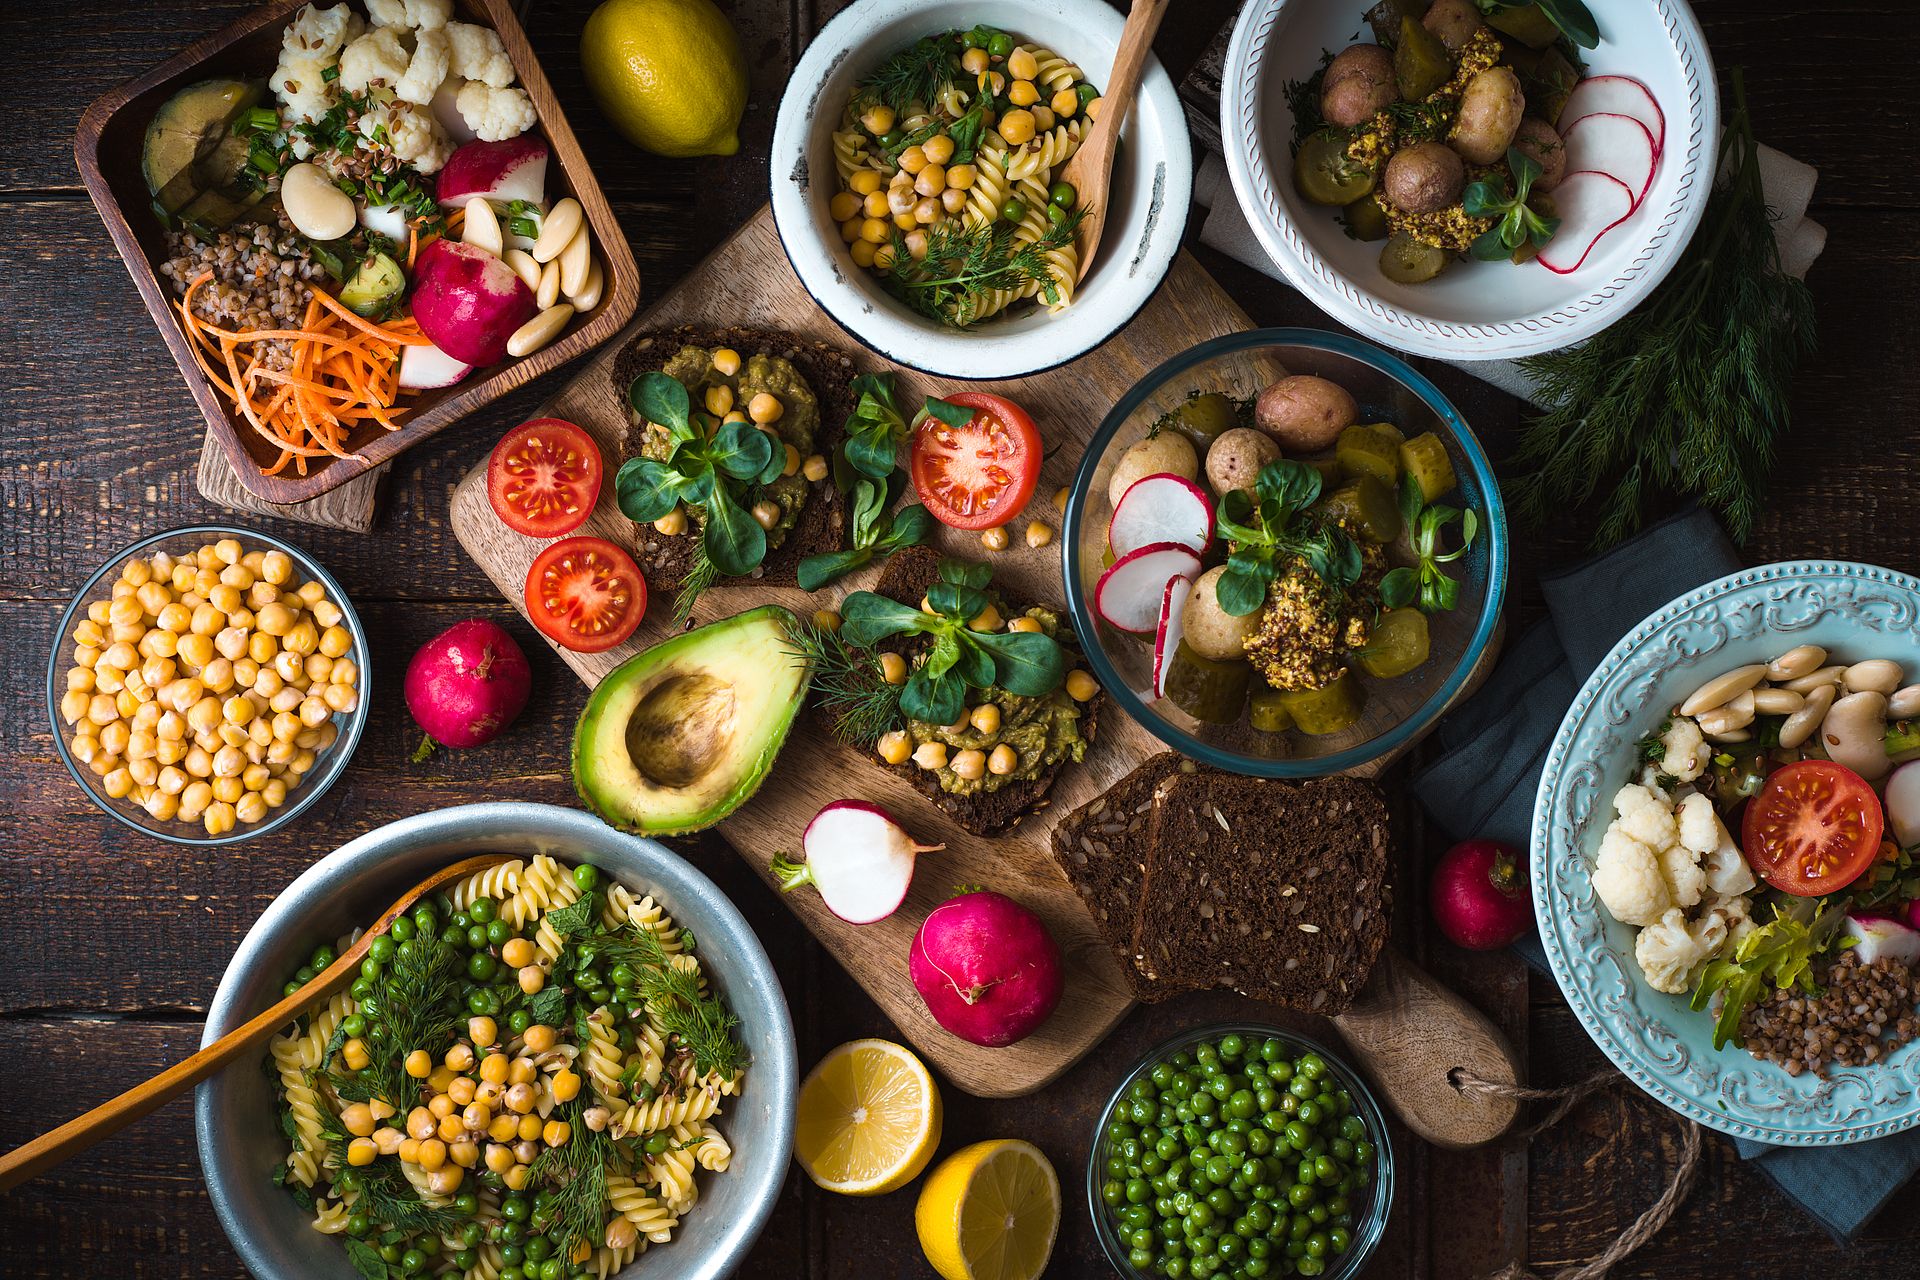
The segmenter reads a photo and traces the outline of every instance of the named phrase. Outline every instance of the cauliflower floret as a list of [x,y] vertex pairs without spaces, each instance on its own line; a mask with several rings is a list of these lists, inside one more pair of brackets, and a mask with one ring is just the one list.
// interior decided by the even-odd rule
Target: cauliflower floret
[[377,26],[413,28],[422,31],[438,30],[447,24],[452,12],[452,0],[367,0],[367,9]]
[[348,43],[357,38],[366,30],[366,24],[349,4],[342,3],[327,9],[309,3],[298,11],[283,33],[283,49],[329,60]]
[[430,103],[435,93],[448,74],[450,65],[449,42],[443,30],[433,29],[419,32],[413,54],[405,73],[394,86],[396,97],[421,106]]
[[395,27],[378,27],[345,47],[339,58],[339,85],[348,91],[363,92],[376,80],[391,86],[396,84],[405,76],[411,57],[406,31]]
[[1700,901],[1706,889],[1706,877],[1697,855],[1682,845],[1676,843],[1659,850],[1659,861],[1673,902],[1680,907],[1691,907]]
[[480,140],[497,141],[519,136],[536,123],[536,113],[527,94],[519,88],[495,88],[476,80],[470,80],[460,88],[456,101],[458,113]]
[[447,22],[446,31],[450,44],[452,73],[466,79],[479,81],[494,88],[504,88],[514,83],[514,70],[497,33],[489,27],[459,22]]
[[[333,63],[333,54],[315,55],[288,47],[283,49],[271,80],[272,88],[290,122],[315,121],[324,116],[337,101],[336,86],[325,79],[325,72]],[[305,140],[296,136],[296,150]]]
[[1601,843],[1591,880],[1595,891],[1603,904],[1616,920],[1629,925],[1651,925],[1673,906],[1670,889],[1655,851],[1620,830],[1617,825],[1610,825]]
[[1741,851],[1716,813],[1713,817],[1716,833],[1715,848],[1704,857],[1703,868],[1708,889],[1715,894],[1724,897],[1748,893],[1756,887],[1756,880]]
[[1723,830],[1717,819],[1711,800],[1704,794],[1696,793],[1686,796],[1680,803],[1676,812],[1679,842],[1694,853],[1705,855],[1714,852],[1721,839]]
[[1675,714],[1668,728],[1659,736],[1666,753],[1659,765],[1662,772],[1682,782],[1695,780],[1703,773],[1710,759],[1710,753],[1699,726],[1693,719]]
[[1723,917],[1716,914],[1690,926],[1679,907],[1665,912],[1658,921],[1641,930],[1635,941],[1635,957],[1653,989],[1672,994],[1683,994],[1690,988],[1687,979],[1690,971],[1709,957],[1725,939],[1726,925]]
[[1655,797],[1648,789],[1636,784],[1631,784],[1620,789],[1614,800],[1619,826],[1630,836],[1656,850],[1665,849],[1676,842],[1678,833],[1673,812],[1668,802]]
[[397,104],[389,123],[389,144],[395,156],[424,175],[436,174],[445,164],[453,150],[453,143],[436,120],[425,109],[407,110]]
[[1727,927],[1726,936],[1719,953],[1731,953],[1736,950],[1743,939],[1758,927],[1751,917],[1750,900],[1742,893],[1715,903],[1713,910],[1724,917]]

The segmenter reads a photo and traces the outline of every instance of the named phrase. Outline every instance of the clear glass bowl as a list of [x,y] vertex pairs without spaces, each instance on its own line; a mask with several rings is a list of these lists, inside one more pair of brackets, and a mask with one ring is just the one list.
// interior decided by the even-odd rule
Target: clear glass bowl
[[[1120,399],[1090,441],[1071,488],[1062,543],[1065,594],[1074,624],[1097,678],[1124,711],[1171,747],[1204,764],[1242,774],[1269,777],[1314,777],[1352,769],[1408,744],[1436,720],[1466,681],[1497,631],[1509,562],[1506,519],[1490,461],[1460,414],[1432,382],[1388,352],[1356,338],[1314,330],[1275,328],[1226,335],[1200,344],[1155,368]],[[1456,609],[1430,617],[1430,657],[1421,667],[1394,680],[1361,679],[1367,697],[1360,721],[1346,730],[1323,736],[1255,731],[1243,716],[1233,724],[1201,723],[1151,692],[1152,638],[1129,634],[1098,620],[1092,609],[1093,590],[1107,563],[1108,480],[1122,453],[1196,389],[1248,397],[1284,374],[1316,374],[1346,387],[1359,404],[1359,422],[1390,421],[1409,438],[1432,430],[1445,442],[1460,488],[1441,502],[1477,509],[1481,529],[1468,555],[1446,567],[1462,584]]]
[[[1334,1079],[1347,1089],[1375,1147],[1371,1200],[1362,1213],[1356,1206],[1348,1251],[1330,1260],[1319,1280],[1347,1280],[1359,1274],[1383,1237],[1392,1204],[1395,1172],[1390,1137],[1380,1107],[1358,1073],[1339,1056],[1308,1036],[1272,1025],[1233,1023],[1196,1028],[1162,1043],[1144,1055],[1122,1079],[1100,1112],[1087,1166],[1087,1202],[1095,1233],[1113,1269],[1127,1280],[1160,1280],[1156,1275],[1135,1269],[1129,1261],[1130,1250],[1101,1195],[1108,1155],[1107,1127],[1114,1110],[1136,1082],[1147,1075],[1155,1065],[1177,1052],[1234,1032],[1248,1039],[1278,1039],[1288,1046],[1290,1059],[1311,1051],[1325,1060]],[[1269,1274],[1284,1274],[1276,1264]]]
[[[288,824],[324,795],[345,768],[364,730],[371,708],[372,674],[366,631],[341,585],[314,559],[298,547],[266,533],[237,526],[203,525],[175,529],[147,537],[114,554],[88,578],[60,618],[49,656],[46,689],[47,710],[58,755],[80,787],[99,809],[127,827],[170,843],[208,847],[228,845],[263,836]],[[349,654],[357,664],[359,698],[353,711],[332,716],[337,734],[334,744],[321,753],[299,786],[290,789],[285,803],[258,824],[237,823],[232,831],[217,837],[208,836],[198,822],[158,821],[130,799],[113,799],[102,789],[100,778],[73,756],[69,743],[73,732],[58,711],[72,657],[72,632],[92,602],[110,598],[111,586],[128,560],[165,551],[178,556],[193,552],[208,542],[229,537],[239,540],[244,550],[280,550],[292,559],[299,582],[318,580],[341,611],[353,645]]]

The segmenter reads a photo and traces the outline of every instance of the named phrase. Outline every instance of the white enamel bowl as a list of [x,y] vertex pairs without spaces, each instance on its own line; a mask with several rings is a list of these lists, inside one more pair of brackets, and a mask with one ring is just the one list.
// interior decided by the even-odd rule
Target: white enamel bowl
[[1698,225],[1710,190],[1719,134],[1718,100],[1712,64],[1699,25],[1684,0],[1615,0],[1593,5],[1602,34],[1599,48],[1585,52],[1590,75],[1621,74],[1640,80],[1656,99],[1666,119],[1664,148],[1649,192],[1630,217],[1601,240],[1577,270],[1560,276],[1537,264],[1456,262],[1434,281],[1406,286],[1385,279],[1377,265],[1380,244],[1349,239],[1332,209],[1306,201],[1294,190],[1290,144],[1294,125],[1284,86],[1311,76],[1323,54],[1370,38],[1363,0],[1250,0],[1237,22],[1223,73],[1222,124],[1226,163],[1238,201],[1261,245],[1293,285],[1336,320],[1398,350],[1459,361],[1513,358],[1563,347],[1591,336],[1629,312],[1668,272]]

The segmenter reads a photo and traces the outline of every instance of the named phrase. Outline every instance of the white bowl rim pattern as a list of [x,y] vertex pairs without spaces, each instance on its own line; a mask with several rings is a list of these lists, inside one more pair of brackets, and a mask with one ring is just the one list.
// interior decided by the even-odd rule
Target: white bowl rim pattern
[[[824,25],[800,58],[779,106],[771,149],[771,202],[777,234],[798,278],[817,304],[851,338],[893,363],[937,376],[973,381],[1015,379],[1058,367],[1097,349],[1132,321],[1156,295],[1181,247],[1192,195],[1193,157],[1185,116],[1174,81],[1155,57],[1149,58],[1116,162],[1116,173],[1133,152],[1143,160],[1120,216],[1105,229],[1098,259],[1070,305],[1056,315],[1038,309],[1010,320],[990,320],[971,332],[945,329],[910,313],[880,287],[875,277],[848,262],[825,209],[825,198],[810,180],[824,158],[832,174],[830,134],[838,119],[839,99],[829,91],[845,65],[876,62],[904,39],[894,34],[906,25],[922,35],[988,21],[1040,42],[1082,66],[1097,85],[1118,44],[1125,15],[1099,0],[855,0]],[[1071,33],[1071,43],[1048,33]]]
[[[1236,23],[1222,76],[1221,127],[1227,168],[1236,197],[1260,245],[1292,285],[1333,318],[1406,352],[1455,360],[1509,359],[1559,349],[1593,335],[1627,314],[1668,274],[1700,223],[1714,175],[1720,130],[1718,89],[1703,32],[1685,0],[1631,0],[1661,25],[1678,61],[1688,91],[1684,111],[1669,111],[1664,164],[1678,160],[1682,166],[1665,206],[1650,210],[1656,221],[1628,262],[1603,281],[1569,290],[1565,300],[1521,316],[1478,323],[1443,320],[1397,304],[1352,279],[1316,250],[1284,207],[1280,192],[1291,176],[1274,170],[1261,119],[1267,77],[1283,73],[1269,63],[1277,20],[1289,4],[1353,3],[1356,26],[1362,22],[1360,0],[1250,0]],[[1609,6],[1606,21],[1624,21],[1625,11]]]

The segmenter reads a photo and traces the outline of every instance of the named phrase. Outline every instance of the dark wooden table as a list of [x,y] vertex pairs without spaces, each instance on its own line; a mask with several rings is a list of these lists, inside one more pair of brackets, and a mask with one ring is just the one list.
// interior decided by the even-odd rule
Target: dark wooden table
[[[367,620],[386,680],[356,760],[336,788],[292,829],[227,851],[196,854],[133,836],[93,810],[58,763],[43,707],[43,669],[59,610],[90,569],[135,536],[219,516],[192,488],[202,424],[75,176],[70,139],[85,104],[243,10],[242,0],[10,0],[0,15],[0,74],[10,117],[0,154],[0,659],[0,1147],[9,1147],[153,1073],[197,1045],[203,1009],[236,942],[273,896],[314,859],[369,827],[430,808],[494,798],[571,803],[563,747],[585,691],[512,614],[454,542],[445,518],[450,489],[501,433],[569,375],[560,372],[400,459],[373,537],[279,526],[336,572]],[[1920,210],[1920,144],[1909,124],[1919,23],[1911,0],[1864,0],[1840,10],[1799,0],[1701,0],[1700,12],[1719,66],[1744,65],[1762,138],[1824,170],[1812,212],[1832,237],[1811,278],[1824,338],[1794,397],[1798,428],[1778,468],[1773,502],[1747,550],[1754,562],[1816,553],[1913,569],[1920,559],[1913,481],[1920,469],[1920,346],[1913,327],[1920,271],[1912,230]],[[1543,1273],[1596,1252],[1659,1194],[1676,1152],[1677,1122],[1627,1087],[1584,1105],[1553,1132],[1462,1156],[1394,1135],[1401,1180],[1392,1227],[1370,1276],[1474,1277],[1520,1255]],[[600,123],[582,87],[576,41],[590,1],[533,0],[528,27],[657,296],[764,200],[771,117],[793,59],[839,0],[727,0],[755,71],[741,154],[729,159],[669,162],[639,154]],[[205,1196],[183,1101],[0,1202],[0,1271],[9,1276],[168,1277],[242,1275]],[[1839,1247],[1713,1137],[1701,1185],[1671,1226],[1615,1272],[1620,1276],[1796,1278],[1816,1274],[1920,1275],[1920,1188],[1907,1187],[1853,1247]],[[1214,1016],[1265,1012],[1223,997],[1135,1012],[1097,1052],[1051,1087],[1021,1101],[988,1103],[948,1089],[947,1147],[997,1134],[1025,1136],[1050,1153],[1068,1192],[1054,1275],[1106,1275],[1078,1193],[1097,1109],[1133,1060],[1165,1035]],[[409,763],[414,733],[392,682],[407,654],[450,622],[476,613],[510,621],[536,665],[535,698],[518,725],[490,748]],[[1429,936],[1420,888],[1432,851],[1416,839],[1404,851],[1397,939],[1524,1043],[1536,1083],[1570,1082],[1604,1065],[1553,987],[1507,956],[1468,956]],[[755,1258],[760,1275],[928,1276],[912,1235],[912,1192],[866,1201],[823,1195],[795,1170]],[[732,893],[781,965],[806,1066],[840,1040],[891,1031],[876,1009],[730,851],[709,839],[684,842],[685,853]],[[1592,531],[1580,521],[1515,539],[1517,620],[1538,610],[1537,572],[1578,555]],[[1292,293],[1201,249],[1203,260],[1260,323],[1326,324]],[[1233,11],[1233,0],[1183,0],[1158,49],[1178,78]],[[1515,402],[1442,365],[1428,370],[1498,451],[1519,418]]]

